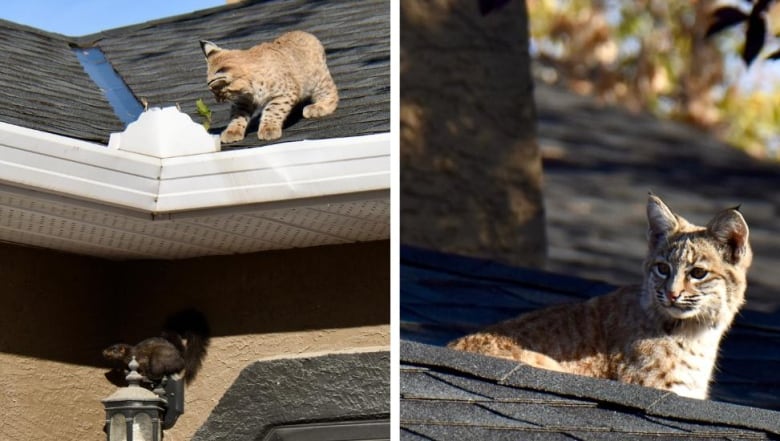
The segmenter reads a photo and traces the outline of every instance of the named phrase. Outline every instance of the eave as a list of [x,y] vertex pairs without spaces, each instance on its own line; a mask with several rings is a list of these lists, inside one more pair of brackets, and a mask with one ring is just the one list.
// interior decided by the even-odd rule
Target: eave
[[264,147],[167,158],[161,158],[108,148],[102,145],[0,122],[0,241],[10,242],[114,259],[160,258],[170,259],[387,239],[389,232],[390,136],[386,133],[347,138],[285,142]]

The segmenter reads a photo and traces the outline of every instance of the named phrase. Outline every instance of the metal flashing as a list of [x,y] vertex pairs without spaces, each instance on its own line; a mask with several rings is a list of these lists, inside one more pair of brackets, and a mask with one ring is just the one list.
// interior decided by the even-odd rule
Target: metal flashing
[[85,71],[106,97],[119,120],[126,125],[136,120],[144,109],[130,89],[105,56],[99,46],[91,47],[74,47],[73,51]]
[[290,424],[273,428],[262,440],[265,441],[390,441],[390,421],[386,419],[371,420],[342,421],[326,423]]

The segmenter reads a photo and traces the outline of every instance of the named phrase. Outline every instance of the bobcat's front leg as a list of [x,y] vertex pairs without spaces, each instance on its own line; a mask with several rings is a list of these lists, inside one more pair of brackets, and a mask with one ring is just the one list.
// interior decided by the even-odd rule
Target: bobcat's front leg
[[221,134],[220,139],[223,144],[233,143],[244,139],[247,127],[255,107],[251,102],[245,101],[236,101],[231,108],[231,120],[226,129]]
[[268,102],[263,110],[258,131],[258,139],[267,141],[277,139],[282,136],[282,130],[283,124],[297,100],[297,97],[289,95],[284,95],[272,99]]

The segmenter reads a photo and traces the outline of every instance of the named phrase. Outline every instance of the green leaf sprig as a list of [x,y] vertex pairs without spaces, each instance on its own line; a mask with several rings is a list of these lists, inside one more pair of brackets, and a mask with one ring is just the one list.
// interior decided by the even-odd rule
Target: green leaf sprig
[[202,126],[208,131],[210,128],[212,120],[212,111],[203,100],[199,98],[196,102],[196,107],[198,115],[203,118]]

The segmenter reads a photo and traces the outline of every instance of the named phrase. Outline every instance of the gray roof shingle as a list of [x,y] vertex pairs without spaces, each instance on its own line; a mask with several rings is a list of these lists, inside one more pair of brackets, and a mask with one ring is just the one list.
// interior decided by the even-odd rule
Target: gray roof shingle
[[586,440],[651,439],[771,439],[780,435],[780,412],[712,401],[683,398],[668,392],[610,381],[570,375],[538,369],[509,361],[406,341],[401,341],[401,397],[400,414],[401,438],[406,440],[499,439],[580,439]]
[[0,99],[0,121],[20,126],[87,140],[107,140],[109,132],[123,130],[123,126],[116,117],[109,103],[84,71],[71,48],[72,42],[65,37],[0,20],[0,40],[8,43],[0,54]]
[[[124,130],[104,96],[83,70],[72,51],[71,46],[99,48],[138,99],[146,99],[150,106],[164,107],[178,105],[196,121],[202,120],[196,113],[195,101],[201,97],[213,111],[213,132],[219,132],[229,121],[229,103],[217,104],[206,87],[206,65],[198,40],[208,39],[228,48],[246,48],[291,30],[299,29],[311,32],[319,37],[326,49],[329,67],[340,92],[340,106],[334,114],[318,120],[304,120],[299,110],[291,115],[280,142],[352,136],[389,132],[390,44],[389,2],[385,0],[370,0],[358,2],[335,0],[316,2],[301,0],[276,0],[272,1],[251,1],[111,30],[74,39],[0,20],[0,39],[14,42],[13,47],[0,55],[0,82],[16,86],[2,88],[0,98],[5,104],[0,110],[0,121],[72,137],[106,143],[110,133]],[[227,148],[263,145],[252,132],[245,140]],[[256,120],[249,128],[256,129]]]

